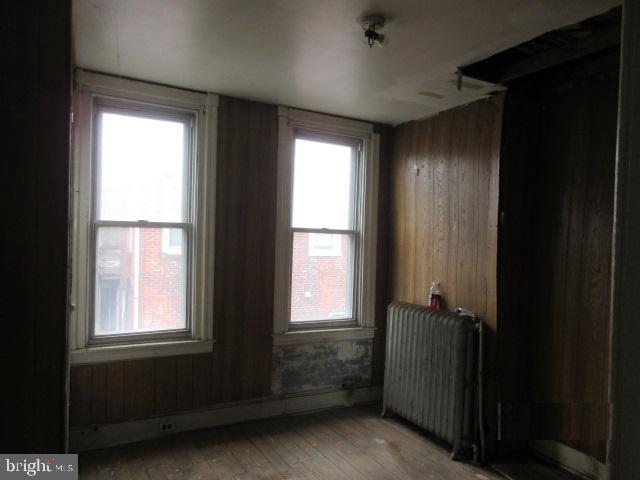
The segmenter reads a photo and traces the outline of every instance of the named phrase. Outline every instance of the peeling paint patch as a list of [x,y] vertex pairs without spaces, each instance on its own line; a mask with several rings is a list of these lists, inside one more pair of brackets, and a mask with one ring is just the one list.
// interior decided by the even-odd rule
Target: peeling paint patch
[[273,371],[272,386],[274,394],[286,394],[326,388],[356,388],[370,385],[372,369],[372,342],[368,340],[346,341],[326,342],[310,344],[275,346],[273,352]]

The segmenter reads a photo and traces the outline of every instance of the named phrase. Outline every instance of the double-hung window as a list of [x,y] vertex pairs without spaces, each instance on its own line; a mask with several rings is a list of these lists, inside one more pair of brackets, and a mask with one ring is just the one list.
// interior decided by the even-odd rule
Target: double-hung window
[[85,362],[209,351],[212,345],[210,318],[211,312],[206,293],[212,274],[207,243],[213,226],[205,213],[211,209],[212,141],[207,113],[215,114],[215,97],[90,74],[81,73],[77,101],[76,127],[74,269],[72,296],[72,361]]
[[292,238],[290,314],[291,327],[307,327],[311,325],[355,325],[356,311],[354,297],[357,293],[357,273],[355,267],[360,252],[358,194],[357,190],[361,159],[361,141],[356,138],[318,133],[297,128],[294,133],[293,193],[291,230]]
[[373,317],[375,282],[378,137],[370,124],[281,107],[280,115],[278,210],[274,326],[275,344],[302,341],[313,341],[321,336],[370,338],[373,334]]

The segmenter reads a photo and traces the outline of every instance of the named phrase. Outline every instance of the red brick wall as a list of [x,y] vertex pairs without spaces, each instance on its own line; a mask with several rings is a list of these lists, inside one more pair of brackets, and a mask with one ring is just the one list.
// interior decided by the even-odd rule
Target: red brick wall
[[305,233],[296,233],[293,244],[291,311],[292,320],[332,319],[332,313],[343,312],[347,307],[348,293],[349,267],[349,239],[346,235],[342,237],[339,256],[318,256],[310,255],[309,234]]
[[182,294],[183,285],[182,274],[182,254],[169,254],[163,251],[162,244],[162,229],[140,229],[140,276],[139,329],[162,329],[182,327],[182,306],[184,302]]

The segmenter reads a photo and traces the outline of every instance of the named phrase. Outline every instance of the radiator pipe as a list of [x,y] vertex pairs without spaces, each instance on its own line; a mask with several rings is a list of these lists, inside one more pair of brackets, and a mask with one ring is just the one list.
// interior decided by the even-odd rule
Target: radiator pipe
[[457,314],[461,315],[470,316],[475,322],[475,327],[478,332],[478,354],[477,377],[478,403],[478,417],[479,439],[479,450],[476,445],[472,445],[473,451],[474,461],[478,461],[478,452],[479,454],[479,463],[485,463],[485,447],[486,439],[484,416],[484,407],[483,403],[484,395],[484,323],[475,313],[460,307],[455,310]]
[[482,320],[478,319],[478,334],[479,338],[478,343],[479,352],[478,353],[478,410],[479,408],[478,418],[480,434],[480,462],[485,463],[485,433],[484,410],[483,404],[484,364],[484,324]]

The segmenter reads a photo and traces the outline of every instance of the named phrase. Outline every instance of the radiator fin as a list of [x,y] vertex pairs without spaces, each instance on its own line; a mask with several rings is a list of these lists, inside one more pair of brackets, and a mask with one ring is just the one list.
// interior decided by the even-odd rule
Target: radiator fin
[[474,320],[470,317],[402,302],[395,302],[389,305],[387,321],[387,340],[384,391],[384,407],[453,445],[454,453],[473,437],[473,385],[476,349]]

